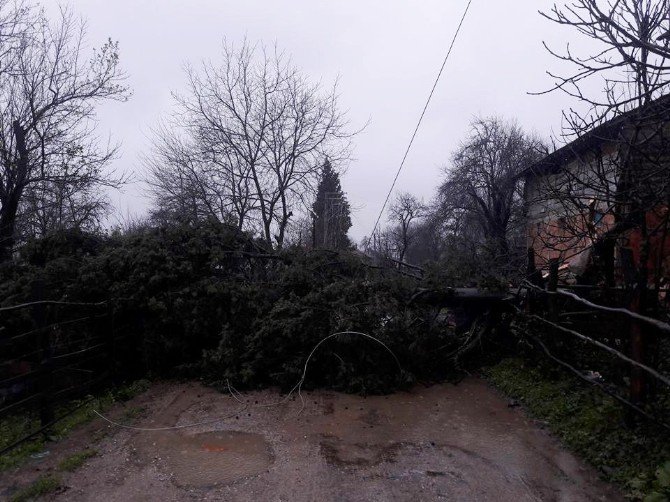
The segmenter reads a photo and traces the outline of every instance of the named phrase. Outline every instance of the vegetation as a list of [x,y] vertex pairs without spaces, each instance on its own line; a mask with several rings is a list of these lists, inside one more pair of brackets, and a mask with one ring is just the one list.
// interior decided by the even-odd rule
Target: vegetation
[[117,350],[115,365],[123,365],[125,376],[200,377],[211,383],[230,381],[245,388],[277,384],[289,388],[300,378],[306,356],[325,336],[342,331],[362,331],[383,341],[397,355],[405,372],[401,374],[394,359],[379,344],[355,335],[344,335],[328,342],[314,355],[313,366],[322,370],[308,374],[309,383],[345,390],[363,392],[389,391],[412,380],[441,378],[448,370],[436,356],[438,347],[446,353],[458,342],[432,307],[409,302],[415,291],[415,281],[391,271],[375,269],[353,253],[323,250],[307,251],[295,248],[276,253],[263,247],[263,243],[229,226],[212,221],[195,226],[187,223],[165,227],[149,227],[110,237],[60,233],[31,243],[22,250],[22,262],[6,270],[0,289],[7,303],[20,303],[31,296],[31,283],[39,279],[48,298],[75,301],[111,301],[115,331],[134,338]]
[[[80,339],[114,347],[105,364],[118,383],[141,378],[140,383],[110,391],[92,400],[69,403],[55,414],[83,405],[48,431],[56,439],[115,402],[127,400],[145,388],[145,378],[196,378],[218,387],[258,388],[276,385],[287,391],[306,378],[304,385],[366,394],[390,392],[420,380],[436,381],[461,371],[468,351],[479,348],[476,366],[500,356],[498,351],[485,352],[481,331],[454,330],[440,308],[446,285],[502,290],[522,281],[529,202],[542,203],[541,213],[554,206],[559,225],[548,225],[564,241],[552,248],[562,259],[587,241],[608,273],[593,267],[578,280],[613,285],[615,248],[624,263],[631,230],[639,233],[640,252],[629,260],[634,277],[623,277],[630,290],[637,288],[636,310],[644,313],[651,278],[658,291],[668,282],[666,257],[650,254],[651,243],[668,235],[667,101],[670,46],[665,3],[657,0],[620,0],[603,11],[596,0],[576,0],[570,8],[555,7],[544,16],[599,43],[603,50],[586,57],[553,53],[576,71],[555,78],[554,88],[589,106],[587,114],[565,113],[567,132],[578,136],[600,125],[617,125],[616,154],[598,146],[601,157],[579,165],[583,172],[568,184],[558,175],[530,201],[525,176],[546,152],[545,144],[512,122],[494,117],[477,119],[452,157],[430,205],[409,193],[398,193],[388,209],[390,225],[365,241],[365,257],[350,242],[351,212],[338,172],[350,157],[351,137],[345,113],[339,110],[337,89],[310,83],[282,52],[245,42],[239,48],[225,43],[219,61],[186,68],[187,91],[174,94],[175,113],[154,131],[153,151],[145,158],[155,199],[150,219],[126,229],[103,233],[98,227],[107,205],[98,188],[123,183],[105,169],[117,149],[99,145],[94,133],[97,103],[128,98],[116,43],[108,42],[87,58],[83,24],[64,8],[54,23],[33,3],[0,1],[0,97],[0,305],[30,303],[38,296],[62,303],[104,302],[109,317],[68,331],[55,321],[54,336],[67,346],[75,329]],[[670,498],[670,435],[648,423],[627,424],[620,403],[532,358],[503,360],[486,372],[503,391],[519,399],[569,446],[636,497],[652,501]],[[629,387],[630,369],[600,350],[603,344],[626,351],[632,329],[617,320],[561,310],[563,326],[596,333],[576,344],[557,336],[547,345],[578,368],[598,368],[598,377],[619,390]],[[27,392],[22,379],[42,373],[48,342],[35,351],[35,340],[23,335],[47,330],[34,311],[26,310],[2,315],[3,341],[9,348],[4,357],[18,366],[1,374],[6,394]],[[37,417],[10,416],[0,420],[0,450],[39,428]],[[0,470],[14,466],[44,449],[46,438],[39,436],[0,458]],[[14,498],[21,501],[49,493],[61,486],[58,476],[44,476]],[[640,333],[635,359],[655,351],[658,371],[668,374],[668,343],[656,340],[643,351]],[[71,472],[97,453],[88,449],[63,460],[58,469]],[[603,78],[605,91],[597,96],[582,93],[583,81]],[[498,312],[487,312],[484,331],[506,330]],[[546,316],[559,320],[560,304],[547,301]],[[646,409],[670,407],[669,399],[658,395]],[[598,226],[607,212],[615,225],[605,232]],[[648,214],[661,208],[657,223],[647,223]],[[124,418],[138,417],[144,410],[132,407]],[[437,301],[417,302],[422,294],[434,295]],[[519,322],[526,335],[531,334],[532,324]],[[22,382],[14,391],[6,382]]]
[[537,137],[527,133],[516,123],[496,117],[476,118],[471,124],[471,130],[453,154],[436,191],[433,202],[426,205],[409,193],[398,193],[388,212],[389,226],[382,229],[365,242],[366,252],[372,256],[407,262],[425,267],[446,269],[456,280],[452,285],[480,285],[493,282],[508,282],[519,277],[525,257],[524,173],[545,154],[547,148]]
[[107,100],[125,100],[129,94],[123,83],[125,76],[119,65],[118,45],[110,40],[87,55],[84,24],[69,9],[62,9],[57,19],[48,19],[43,8],[30,2],[16,2],[0,0],[0,28],[4,34],[0,42],[0,213],[0,262],[11,259],[13,245],[29,236],[40,235],[63,227],[90,228],[97,226],[107,203],[99,194],[101,186],[119,186],[122,180],[110,175],[106,168],[116,149],[100,145],[95,133],[95,104]]
[[351,247],[351,243],[347,234],[352,224],[350,214],[350,206],[342,189],[338,172],[332,167],[331,163],[327,158],[322,168],[312,209],[314,218],[312,234],[313,242],[306,244],[309,246],[333,249],[347,249]]
[[[91,401],[57,423],[50,429],[48,440],[44,435],[39,435],[32,439],[23,443],[14,449],[0,457],[0,472],[20,465],[29,459],[31,455],[40,453],[44,450],[49,440],[57,440],[67,437],[70,432],[77,427],[90,421],[96,416],[92,410],[98,410],[103,412],[111,407],[115,403],[126,401],[146,390],[149,384],[147,380],[139,380],[126,386],[110,390]],[[0,420],[0,449],[10,445],[35,430],[39,428],[39,420],[34,417],[28,417],[22,414],[7,417]],[[57,415],[64,411],[74,408],[86,399],[68,403],[57,410]]]
[[97,456],[98,452],[93,449],[86,449],[84,450],[73,454],[69,456],[63,460],[58,464],[58,470],[62,471],[71,472],[75,471],[79,468],[89,459],[93,457]]
[[56,491],[61,487],[61,480],[59,476],[54,474],[49,474],[40,477],[30,485],[16,493],[10,498],[10,502],[26,502],[47,495]]
[[567,446],[600,470],[604,478],[619,483],[631,497],[649,500],[668,500],[668,471],[670,455],[670,433],[666,430],[648,423],[640,423],[633,427],[627,426],[624,422],[626,410],[615,400],[550,365],[519,358],[511,358],[502,361],[486,370],[485,374],[495,385],[508,395],[520,401],[532,416],[547,422],[549,427]]
[[245,41],[239,48],[224,42],[219,63],[204,61],[200,68],[186,67],[188,87],[185,93],[174,93],[176,104],[174,115],[155,131],[153,150],[146,163],[151,173],[150,181],[158,207],[155,215],[165,218],[213,219],[234,225],[240,230],[252,230],[261,236],[267,246],[283,247],[289,229],[300,211],[305,212],[316,189],[325,157],[336,163],[349,158],[349,135],[345,114],[339,109],[336,85],[329,89],[310,83],[281,51]]

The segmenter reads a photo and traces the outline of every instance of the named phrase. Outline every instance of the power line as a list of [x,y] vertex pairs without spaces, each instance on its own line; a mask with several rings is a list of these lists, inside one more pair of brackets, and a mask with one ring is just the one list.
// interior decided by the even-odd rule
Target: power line
[[448,50],[431,90],[411,138],[387,195],[376,221],[373,230],[368,239],[368,245],[376,231],[385,208],[398,179],[418,131],[444,69],[451,53],[464,21],[470,8],[472,0],[468,0],[467,5],[459,23]]

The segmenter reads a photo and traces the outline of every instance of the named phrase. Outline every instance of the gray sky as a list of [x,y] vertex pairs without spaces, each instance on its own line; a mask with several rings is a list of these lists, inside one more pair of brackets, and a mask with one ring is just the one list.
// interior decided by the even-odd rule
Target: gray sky
[[[139,155],[146,150],[151,127],[172,108],[170,91],[184,89],[183,63],[217,58],[223,37],[234,43],[246,37],[251,41],[277,42],[310,79],[328,83],[339,76],[340,106],[347,111],[353,128],[370,123],[355,139],[354,158],[341,182],[354,209],[351,237],[357,240],[370,233],[467,0],[375,1],[255,0],[71,0],[70,5],[88,21],[88,43],[99,47],[108,37],[120,42],[122,63],[134,93],[129,103],[107,103],[99,109],[100,129],[122,143],[121,156],[114,167],[143,176]],[[430,200],[455,147],[467,135],[469,122],[477,115],[496,115],[516,119],[522,127],[546,137],[560,130],[561,110],[574,104],[564,95],[530,96],[526,92],[544,89],[552,83],[544,71],[558,68],[557,62],[542,48],[542,40],[561,46],[574,34],[541,18],[536,10],[550,8],[551,0],[473,0],[472,6],[397,186]],[[151,203],[140,182],[111,195],[119,214],[143,214]]]

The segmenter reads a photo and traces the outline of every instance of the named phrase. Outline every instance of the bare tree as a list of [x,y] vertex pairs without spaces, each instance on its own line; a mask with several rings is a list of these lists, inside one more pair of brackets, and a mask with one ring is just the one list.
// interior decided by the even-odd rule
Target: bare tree
[[314,249],[313,228],[313,217],[309,216],[301,216],[291,220],[287,228],[285,235],[284,246],[295,247],[306,249]]
[[[290,220],[296,211],[306,206],[309,196],[313,194],[323,158],[328,157],[334,162],[348,157],[350,137],[343,114],[338,110],[336,88],[324,92],[320,85],[309,84],[289,60],[276,50],[252,46],[246,42],[238,49],[224,43],[221,65],[203,63],[199,71],[187,67],[189,86],[187,94],[175,94],[178,111],[170,122],[170,129],[178,131],[176,135],[166,135],[164,130],[158,130],[154,159],[149,159],[152,175],[151,183],[159,196],[164,195],[185,201],[197,200],[205,207],[212,206],[207,200],[215,198],[218,208],[210,213],[233,213],[239,228],[258,229],[269,245],[282,246]],[[184,180],[186,185],[171,183],[172,179]],[[179,155],[170,154],[175,149],[180,151]]]
[[[552,176],[544,176],[531,196],[535,205],[542,204],[551,209],[553,223],[545,225],[538,237],[548,249],[553,247],[562,259],[568,259],[570,250],[578,255],[585,249],[593,249],[598,260],[606,265],[606,277],[598,278],[610,283],[614,281],[614,256],[616,247],[621,265],[631,250],[624,243],[633,232],[640,241],[636,264],[629,263],[636,271],[639,289],[645,289],[650,279],[661,285],[663,248],[669,230],[667,208],[670,202],[669,137],[670,100],[664,95],[668,90],[670,66],[669,6],[666,0],[577,0],[568,6],[555,8],[544,16],[599,44],[591,54],[578,55],[567,49],[562,53],[549,49],[552,54],[571,65],[573,71],[563,76],[553,75],[556,84],[547,92],[561,90],[587,106],[587,112],[565,111],[565,134],[568,138],[579,136],[581,140],[564,148],[564,169]],[[604,87],[595,93],[589,93],[589,80],[604,81]],[[653,274],[648,270],[651,261],[655,261]],[[658,253],[658,259],[652,260],[651,251]]]
[[75,229],[93,232],[99,230],[102,225],[101,218],[109,212],[109,203],[105,194],[100,191],[97,183],[91,183],[87,177],[76,180],[65,177],[61,180],[40,182],[33,185],[25,193],[17,224],[17,235],[41,237],[51,232],[64,229]]
[[476,243],[486,251],[487,259],[498,265],[506,263],[510,257],[509,241],[513,230],[523,229],[523,196],[522,173],[538,160],[545,148],[540,140],[523,132],[517,125],[498,118],[475,119],[469,138],[461,144],[452,157],[452,166],[446,170],[446,178],[438,191],[441,216],[455,227],[476,229],[475,236],[480,241]]
[[213,153],[213,149],[202,149],[203,143],[189,135],[185,135],[168,124],[162,124],[156,129],[153,141],[153,154],[145,159],[145,163],[150,167],[151,175],[149,182],[153,189],[156,199],[157,211],[181,219],[193,221],[211,218],[236,226],[240,230],[249,227],[249,214],[256,207],[251,190],[251,180],[246,171],[244,163],[237,160],[234,152],[226,151],[217,155]]
[[397,246],[395,240],[395,236],[391,228],[387,227],[378,230],[369,237],[364,237],[361,241],[364,253],[371,258],[377,266],[393,267],[397,266],[396,260]]
[[[572,109],[564,113],[570,134],[580,134],[605,121],[628,110],[641,106],[666,93],[670,68],[670,6],[666,0],[575,0],[561,7],[554,5],[550,12],[540,14],[552,21],[571,28],[583,37],[593,40],[597,46],[591,53],[583,54],[575,53],[568,44],[563,52],[544,45],[550,53],[573,68],[573,72],[563,75],[548,72],[556,83],[547,92],[559,90],[587,106],[588,110],[581,113]],[[595,93],[588,91],[595,88],[588,83],[596,79],[604,84],[602,90],[597,88]]]
[[16,239],[17,219],[37,205],[46,211],[48,198],[41,198],[41,193],[61,191],[59,211],[67,198],[69,204],[77,200],[74,192],[102,185],[116,185],[121,181],[104,172],[104,168],[115,152],[115,147],[100,147],[95,134],[94,112],[96,103],[105,99],[125,100],[129,94],[123,84],[124,74],[120,71],[117,44],[109,41],[86,60],[84,52],[85,29],[68,10],[62,10],[58,19],[52,23],[38,7],[4,3],[0,4],[3,22],[9,22],[11,37],[3,38],[0,53],[0,220],[0,261],[9,259]]
[[425,206],[420,200],[410,193],[404,192],[398,194],[389,209],[389,219],[396,224],[392,229],[393,240],[395,244],[397,261],[404,262],[407,251],[410,246],[414,241],[416,236],[416,224],[418,219],[422,218],[425,214]]
[[[555,78],[554,90],[562,90],[589,108],[585,113],[565,112],[567,135],[580,137],[553,156],[567,149],[560,175],[571,179],[571,184],[566,191],[545,182],[544,191],[549,202],[560,201],[557,223],[543,226],[560,259],[572,248],[581,251],[594,251],[592,262],[601,266],[587,268],[598,272],[595,277],[585,277],[591,282],[604,282],[610,285],[616,282],[615,268],[618,260],[621,281],[631,287],[629,309],[643,313],[649,306],[648,288],[652,283],[659,293],[661,284],[670,280],[670,264],[666,260],[669,246],[670,165],[668,161],[670,104],[668,96],[670,43],[667,0],[574,0],[571,5],[561,8],[555,6],[547,17],[596,42],[598,46],[592,53],[578,56],[567,50],[563,53],[550,52],[570,65],[573,73]],[[635,361],[644,362],[648,359],[647,344],[652,335],[645,334],[640,326],[633,324],[630,331],[630,354]],[[642,402],[647,388],[639,371],[634,370],[630,382],[631,401]],[[596,94],[586,92],[590,80],[603,80],[604,88]],[[584,143],[592,144],[594,148],[584,148]]]

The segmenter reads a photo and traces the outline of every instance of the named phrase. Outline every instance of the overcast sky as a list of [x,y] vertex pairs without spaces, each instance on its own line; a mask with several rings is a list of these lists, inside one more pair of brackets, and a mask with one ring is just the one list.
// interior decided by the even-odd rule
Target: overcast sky
[[[109,36],[120,43],[122,65],[129,75],[133,96],[128,103],[107,103],[99,110],[100,129],[122,143],[121,155],[114,167],[143,176],[140,154],[147,150],[151,127],[173,108],[170,91],[184,89],[184,63],[218,58],[223,37],[234,43],[246,37],[251,41],[277,42],[310,79],[327,83],[339,76],[340,106],[347,111],[353,129],[370,121],[366,129],[355,138],[354,158],[341,182],[354,209],[351,236],[357,240],[370,233],[467,1],[459,0],[390,1],[386,0],[291,0],[73,0],[68,4],[88,22],[88,44],[99,47]],[[543,48],[542,41],[562,46],[575,33],[544,20],[536,11],[549,8],[553,2],[545,0],[473,0],[472,6],[396,188],[430,200],[455,147],[467,135],[469,122],[476,116],[496,115],[516,119],[521,126],[545,137],[560,130],[561,110],[574,104],[564,95],[531,96],[526,93],[541,90],[552,84],[545,70],[558,68],[556,61]],[[143,215],[151,202],[140,182],[112,195],[118,214]]]

